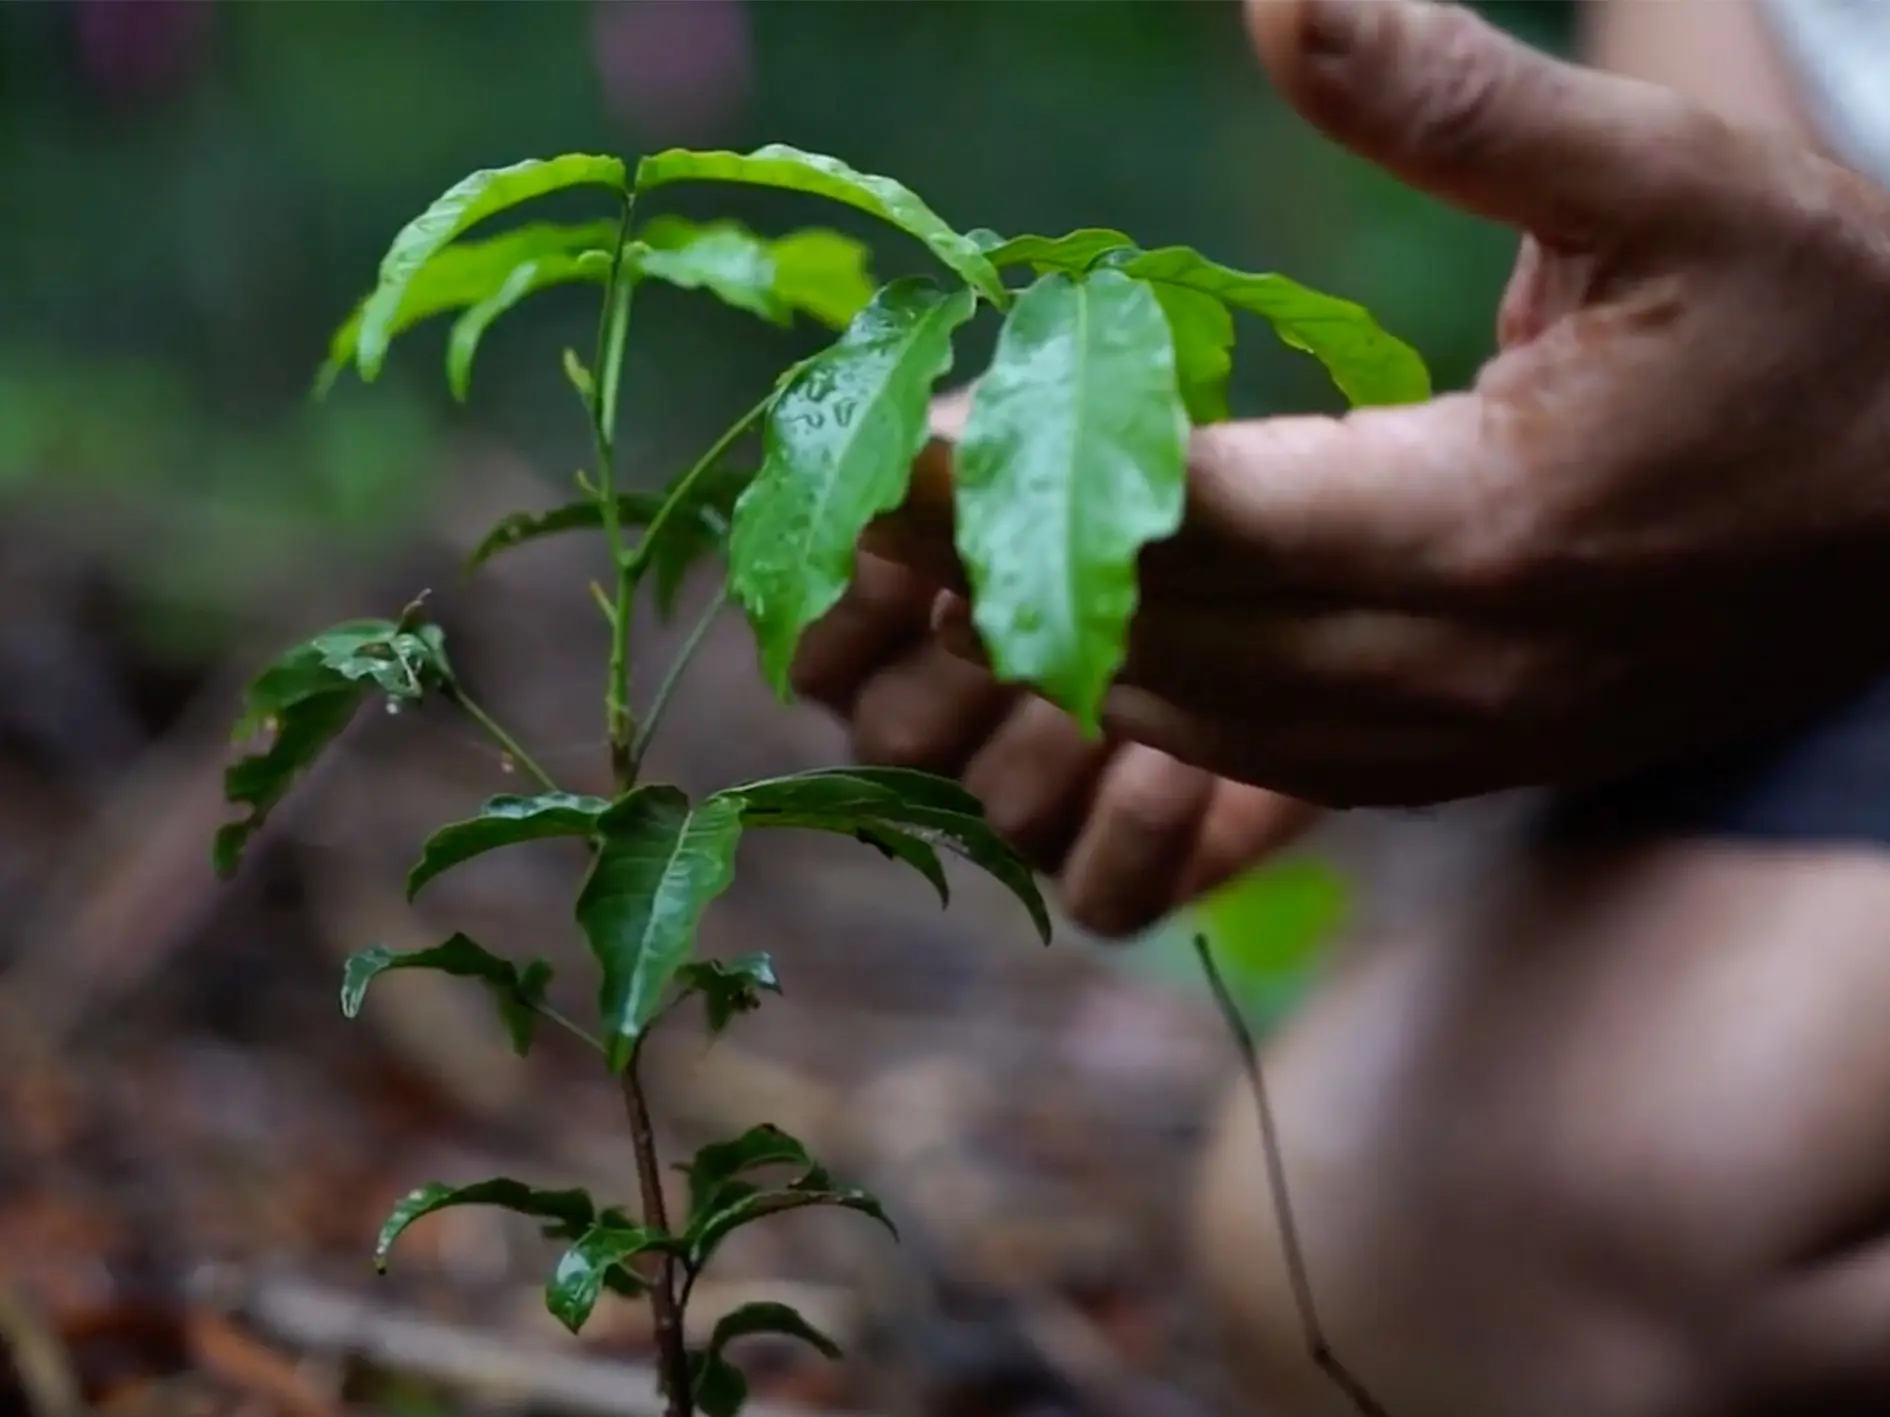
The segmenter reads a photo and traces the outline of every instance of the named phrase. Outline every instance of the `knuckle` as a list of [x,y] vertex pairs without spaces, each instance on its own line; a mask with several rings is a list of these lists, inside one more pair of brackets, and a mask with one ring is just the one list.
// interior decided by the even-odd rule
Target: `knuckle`
[[1506,102],[1514,67],[1508,47],[1492,43],[1488,24],[1471,10],[1456,6],[1436,6],[1419,21],[1432,29],[1426,38],[1427,62],[1421,65],[1400,65],[1394,72],[1407,76],[1413,87],[1402,110],[1408,116],[1402,139],[1411,152],[1425,160],[1451,165],[1475,157],[1504,132],[1499,119]]
[[1097,812],[1108,828],[1122,831],[1139,840],[1171,837],[1194,826],[1197,815],[1193,796],[1169,781],[1152,774],[1138,774],[1112,784]]
[[994,831],[1014,844],[1038,842],[1046,836],[1059,814],[1060,803],[1036,782],[1012,780],[989,790],[984,799],[987,819]]
[[855,721],[852,735],[854,752],[863,762],[882,766],[922,769],[938,761],[946,749],[945,737],[933,723],[912,715],[868,712]]
[[1118,893],[1089,878],[1083,878],[1066,883],[1061,893],[1064,912],[1079,929],[1102,939],[1117,940],[1133,935],[1153,923],[1155,917],[1145,911],[1136,910],[1121,899]]

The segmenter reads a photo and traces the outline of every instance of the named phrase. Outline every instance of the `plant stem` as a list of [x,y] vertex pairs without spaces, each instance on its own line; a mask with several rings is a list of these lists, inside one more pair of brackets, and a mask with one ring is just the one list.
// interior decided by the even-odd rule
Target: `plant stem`
[[[682,1307],[677,1298],[675,1255],[662,1253],[650,1292],[660,1372],[663,1376],[667,1417],[692,1417],[694,1408],[690,1388],[689,1360],[682,1325]],[[661,1182],[661,1170],[648,1106],[640,1078],[641,1040],[637,1041],[621,1079],[621,1089],[631,1133],[645,1225],[667,1233],[669,1226]]]
[[610,646],[605,695],[605,713],[613,779],[619,791],[627,791],[634,781],[630,748],[636,730],[628,698],[629,665],[628,648],[634,578],[626,553],[615,484],[615,418],[623,352],[635,279],[624,280],[623,264],[634,208],[634,196],[626,192],[600,314],[593,365],[590,407],[594,452],[597,464],[597,495],[615,577],[615,595],[609,620]]
[[1316,1313],[1308,1269],[1290,1204],[1279,1137],[1256,1042],[1232,994],[1213,959],[1206,935],[1195,935],[1194,946],[1214,998],[1240,1052],[1242,1063],[1255,1099],[1269,1184],[1290,1286],[1310,1359],[1352,1404],[1361,1417],[1390,1417],[1384,1408],[1337,1357]]
[[683,644],[668,666],[655,694],[643,717],[632,748],[632,769],[638,769],[672,698],[693,659],[706,641],[707,634],[720,612],[728,604],[729,592],[726,583],[720,587],[689,632]]
[[560,785],[517,741],[509,732],[464,691],[462,687],[455,683],[448,688],[451,698],[512,760],[538,782],[548,792],[561,792]]

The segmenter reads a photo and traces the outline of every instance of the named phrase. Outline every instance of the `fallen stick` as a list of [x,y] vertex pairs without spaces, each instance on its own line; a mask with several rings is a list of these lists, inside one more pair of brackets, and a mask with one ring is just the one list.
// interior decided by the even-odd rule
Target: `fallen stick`
[[[476,1390],[486,1399],[524,1401],[586,1417],[662,1417],[656,1372],[651,1366],[552,1351],[402,1312],[301,1278],[274,1276],[248,1282],[224,1277],[211,1283],[247,1321],[298,1349],[345,1353],[354,1359],[458,1388]],[[751,1403],[744,1408],[745,1417],[807,1417],[815,1409]],[[821,1414],[825,1417],[867,1417],[863,1414]]]

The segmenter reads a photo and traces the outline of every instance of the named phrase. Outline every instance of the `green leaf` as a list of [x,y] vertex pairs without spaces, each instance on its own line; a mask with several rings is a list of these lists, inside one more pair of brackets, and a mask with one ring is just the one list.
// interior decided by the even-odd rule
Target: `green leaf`
[[682,1169],[689,1178],[691,1221],[704,1217],[714,1211],[727,1183],[754,1170],[775,1165],[795,1165],[811,1169],[815,1164],[803,1144],[778,1126],[763,1123],[730,1140],[704,1145]]
[[927,841],[903,831],[875,823],[856,826],[851,833],[861,841],[875,848],[889,859],[901,861],[914,868],[932,885],[939,898],[941,908],[948,907],[950,902],[950,883],[937,852]]
[[476,817],[439,828],[423,845],[421,858],[407,877],[407,897],[411,901],[428,882],[467,860],[491,850],[531,840],[589,835],[609,804],[605,799],[560,792],[550,792],[530,797],[511,795],[495,796],[482,805]]
[[720,1034],[736,1014],[750,1012],[759,1007],[761,991],[781,994],[781,987],[770,956],[765,953],[754,953],[729,959],[700,960],[686,964],[679,969],[677,979],[684,988],[702,995],[711,1035]]
[[703,1417],[735,1417],[747,1400],[748,1386],[744,1375],[723,1356],[704,1352],[691,1352],[691,1385],[694,1404]]
[[1234,323],[1226,306],[1213,296],[1173,284],[1154,284],[1153,289],[1167,319],[1173,339],[1180,391],[1191,422],[1198,426],[1224,421],[1230,416],[1228,393],[1235,336]]
[[851,835],[913,865],[931,880],[945,901],[949,895],[933,849],[941,846],[986,871],[1020,899],[1047,944],[1052,928],[1047,908],[1030,867],[989,824],[978,799],[950,780],[907,769],[860,767],[811,771],[742,785],[718,795],[741,800],[744,824],[755,827],[797,827]]
[[728,304],[779,325],[787,325],[795,313],[804,313],[830,328],[841,329],[870,301],[874,287],[868,272],[868,248],[857,240],[824,228],[805,228],[778,238],[765,238],[738,222],[725,220],[703,224],[672,216],[655,217],[640,233],[639,267],[643,273],[682,288],[706,289]]
[[469,398],[472,369],[477,350],[487,330],[500,317],[535,292],[585,279],[603,279],[608,269],[608,253],[603,251],[549,253],[520,262],[492,292],[467,308],[453,326],[449,336],[446,363],[449,387],[456,400],[463,403]]
[[730,539],[730,588],[746,608],[759,642],[764,670],[779,696],[788,697],[787,672],[801,633],[835,605],[853,574],[857,538],[874,517],[898,505],[906,493],[912,464],[926,441],[932,387],[952,364],[951,334],[973,315],[976,302],[966,290],[947,294],[924,278],[904,278],[883,288],[834,345],[808,361],[773,403],[766,426],[762,469],[735,506]]
[[1350,402],[1361,405],[1418,402],[1431,396],[1429,373],[1416,351],[1384,330],[1362,305],[1318,292],[1280,275],[1245,273],[1213,261],[1186,247],[1169,247],[1143,252],[1122,232],[1085,228],[1057,238],[1023,236],[992,247],[988,257],[999,267],[1027,262],[1038,270],[1084,271],[1101,264],[1159,285],[1190,289],[1267,320],[1284,343],[1317,359]]
[[774,143],[750,153],[672,150],[643,158],[636,169],[635,186],[639,193],[678,182],[701,181],[740,183],[808,193],[848,205],[888,222],[920,240],[971,287],[1001,309],[1009,299],[996,270],[975,242],[952,229],[913,192],[890,178],[863,173],[834,158]]
[[1147,284],[1103,268],[1080,278],[1057,272],[1042,277],[1018,298],[1001,332],[990,367],[976,388],[964,433],[955,453],[957,545],[972,587],[973,618],[998,678],[1034,685],[1094,735],[1103,696],[1122,661],[1128,627],[1138,599],[1137,566],[1142,547],[1173,534],[1183,517],[1189,423],[1179,392],[1173,339],[1163,310]]
[[1266,318],[1282,342],[1317,359],[1353,405],[1419,403],[1431,396],[1430,378],[1423,361],[1415,350],[1383,329],[1364,306],[1313,290],[1281,275],[1244,273],[1216,263],[1185,247],[1165,247],[1139,255],[1121,265],[1123,273],[1145,280],[1178,285],[1218,297],[1227,305]]
[[[657,531],[658,540],[650,549],[648,571],[657,610],[665,620],[673,614],[678,597],[690,571],[702,560],[727,553],[735,506],[755,477],[753,468],[723,464],[713,467],[688,486],[677,506]],[[674,479],[658,502],[667,501],[677,487]],[[686,469],[676,477],[688,478]]]
[[528,160],[508,167],[475,172],[454,185],[397,234],[381,263],[377,286],[363,307],[356,343],[356,364],[364,380],[377,378],[411,284],[444,247],[473,225],[501,211],[552,192],[578,185],[595,184],[623,190],[625,166],[617,157],[569,154],[548,160]]
[[225,801],[248,809],[246,817],[219,828],[211,851],[216,872],[227,879],[238,868],[244,848],[298,779],[345,728],[371,690],[381,688],[394,704],[417,701],[428,691],[451,682],[452,672],[437,625],[407,626],[390,620],[364,620],[342,623],[284,652],[253,679],[245,690],[242,714],[231,735],[238,742],[270,726],[274,735],[266,750],[240,758],[225,770]]
[[692,950],[703,909],[730,883],[741,826],[740,802],[714,797],[693,808],[681,791],[665,784],[638,788],[595,819],[598,851],[577,901],[576,918],[601,966],[600,1011],[607,1055],[613,1069],[621,1072],[642,1032],[662,1008],[667,987]]
[[484,982],[493,996],[517,1054],[526,1056],[534,1035],[537,1012],[553,974],[551,964],[541,959],[532,960],[522,971],[511,961],[493,954],[462,933],[455,933],[439,946],[400,953],[378,945],[351,956],[346,963],[340,997],[342,1013],[350,1019],[358,1016],[370,983],[382,974],[394,970],[425,969]]
[[711,1358],[720,1356],[729,1343],[743,1337],[766,1334],[795,1338],[808,1343],[830,1360],[838,1360],[842,1355],[841,1349],[833,1340],[813,1326],[796,1310],[787,1304],[769,1301],[754,1301],[740,1306],[724,1315],[715,1325],[707,1350]]
[[753,1222],[788,1211],[823,1206],[853,1210],[877,1220],[897,1240],[899,1232],[877,1199],[863,1189],[838,1186],[825,1170],[817,1166],[787,1186],[763,1190],[748,1188],[738,1181],[725,1182],[721,1194],[728,1202],[706,1210],[701,1216],[692,1218],[684,1237],[687,1264],[700,1270],[726,1236]]
[[705,289],[729,305],[783,327],[791,322],[791,312],[776,294],[774,264],[766,241],[738,222],[726,221],[700,225],[677,218],[661,218],[643,238],[647,246],[637,254],[640,272],[683,289]]
[[[686,577],[701,560],[724,551],[735,503],[753,478],[753,469],[724,465],[695,480],[684,502],[664,523],[659,544],[651,551],[649,571],[656,607],[663,618],[671,615]],[[561,532],[603,529],[603,512],[600,503],[592,497],[538,513],[514,512],[497,522],[467,558],[468,569],[476,568],[503,550]],[[655,520],[669,492],[635,491],[617,497],[620,526],[647,527]]]
[[598,1223],[586,1230],[558,1261],[546,1285],[545,1302],[547,1310],[575,1336],[589,1319],[614,1270],[635,1279],[626,1262],[637,1255],[660,1247],[664,1237],[656,1230],[613,1223]]
[[458,1187],[435,1183],[412,1190],[395,1208],[381,1229],[374,1252],[375,1267],[384,1273],[390,1251],[402,1233],[417,1220],[444,1209],[469,1206],[491,1206],[552,1221],[581,1231],[591,1225],[595,1216],[595,1206],[587,1192],[580,1189],[542,1190],[508,1178],[496,1178]]
[[[468,556],[467,569],[476,569],[501,551],[551,535],[578,530],[600,530],[603,525],[603,508],[596,499],[583,499],[541,512],[517,512],[509,514],[496,523]],[[619,521],[623,526],[645,526],[655,517],[663,499],[660,493],[640,491],[620,494],[617,498]]]
[[1118,231],[1098,228],[1084,228],[1056,237],[1026,235],[1007,240],[990,235],[995,244],[986,253],[993,264],[1000,268],[1027,263],[1040,275],[1053,269],[1079,273],[1089,270],[1105,258],[1119,254],[1133,254],[1138,248],[1131,238]]
[[[478,304],[498,292],[522,264],[542,260],[568,262],[573,279],[584,272],[576,258],[587,251],[604,256],[616,238],[617,224],[611,221],[570,225],[532,222],[487,238],[462,241],[444,247],[409,280],[385,332],[389,340],[429,318]],[[363,314],[368,303],[365,298],[336,332],[317,381],[317,396],[326,393],[340,372],[356,359]]]
[[870,273],[868,248],[854,239],[823,228],[805,228],[770,241],[776,296],[791,308],[802,312],[831,329],[844,329],[871,300],[876,284]]

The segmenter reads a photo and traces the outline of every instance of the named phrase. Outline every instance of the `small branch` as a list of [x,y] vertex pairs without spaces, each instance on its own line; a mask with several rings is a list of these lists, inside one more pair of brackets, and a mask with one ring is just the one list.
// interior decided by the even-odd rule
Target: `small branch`
[[627,559],[615,484],[614,427],[623,348],[636,281],[623,279],[623,265],[634,209],[634,196],[626,192],[598,324],[589,411],[597,469],[597,495],[615,576],[615,595],[609,620],[610,644],[605,698],[612,776],[620,791],[633,785],[629,750],[635,729],[628,701],[630,610],[634,581]]
[[646,712],[632,747],[631,762],[633,771],[638,769],[672,698],[692,661],[702,647],[715,620],[729,600],[729,592],[725,583],[706,606],[668,667]]
[[448,691],[451,698],[510,758],[549,792],[558,792],[562,790],[556,781],[516,740],[509,732],[468,695],[458,683],[452,683]]
[[34,1417],[79,1417],[87,1408],[67,1354],[54,1333],[24,1298],[9,1287],[0,1287],[0,1341],[10,1353],[12,1368]]
[[1386,1410],[1336,1356],[1318,1318],[1307,1267],[1291,1208],[1278,1132],[1255,1039],[1216,964],[1206,935],[1195,935],[1194,946],[1214,998],[1237,1045],[1255,1099],[1270,1189],[1290,1284],[1310,1359],[1347,1397],[1362,1417],[1390,1417]]
[[[693,1411],[688,1357],[677,1290],[675,1257],[666,1251],[660,1257],[650,1291],[655,1334],[667,1405],[667,1417],[692,1417]],[[631,1133],[645,1225],[667,1233],[670,1227],[662,1189],[661,1169],[649,1111],[639,1075],[642,1048],[639,1040],[621,1077],[621,1088]]]

